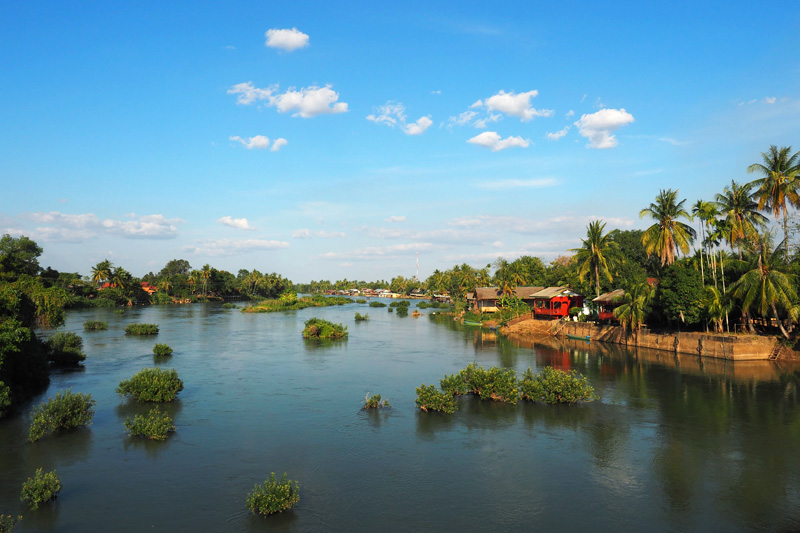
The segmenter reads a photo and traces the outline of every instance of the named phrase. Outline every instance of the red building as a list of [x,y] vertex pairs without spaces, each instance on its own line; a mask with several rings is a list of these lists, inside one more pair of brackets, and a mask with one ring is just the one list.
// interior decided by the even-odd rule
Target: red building
[[623,298],[626,292],[622,289],[619,289],[603,294],[593,300],[598,306],[598,319],[601,321],[617,321],[613,313],[616,308],[623,303]]
[[584,296],[574,292],[566,287],[549,287],[529,296],[533,301],[533,311],[535,318],[557,319],[569,316],[569,310],[575,307],[582,308],[584,303]]

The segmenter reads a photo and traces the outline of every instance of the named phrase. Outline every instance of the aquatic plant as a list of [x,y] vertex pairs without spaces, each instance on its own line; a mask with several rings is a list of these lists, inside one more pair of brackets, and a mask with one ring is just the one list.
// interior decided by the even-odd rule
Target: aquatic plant
[[330,340],[343,339],[348,337],[347,327],[341,324],[337,324],[321,319],[315,317],[305,321],[305,327],[302,334],[304,338],[309,339]]
[[83,326],[85,331],[100,330],[106,330],[108,327],[108,323],[104,321],[93,320],[89,320],[84,322]]
[[388,305],[384,303],[377,301],[372,301],[369,303],[369,307],[378,308],[385,307]]
[[85,426],[90,424],[93,416],[95,403],[90,394],[74,393],[70,389],[63,391],[58,391],[54,397],[36,407],[32,414],[32,421],[29,431],[29,442],[34,442],[46,434],[59,430]]
[[364,321],[368,321],[369,319],[369,315],[367,314],[361,315],[360,313],[356,312],[354,318],[356,322]]
[[423,411],[438,411],[453,415],[456,409],[456,404],[454,396],[446,392],[441,392],[433,385],[425,385],[424,383],[416,389],[417,396],[415,400],[416,406]]
[[172,356],[173,350],[169,345],[165,344],[158,343],[153,347],[153,351],[154,355],[159,357]]
[[579,401],[584,401],[588,402],[597,399],[594,388],[587,383],[587,378],[573,370],[566,372],[554,369],[548,366],[535,375],[529,367],[524,373],[519,385],[521,396],[525,400],[542,402],[550,404],[561,403],[573,404]]
[[223,303],[221,307],[224,309],[233,309],[238,308],[238,306],[232,303],[228,302],[224,303]]
[[390,307],[398,308],[401,307],[408,307],[410,306],[410,302],[405,300],[400,300],[402,301],[394,301],[389,304]]
[[149,439],[162,441],[166,439],[169,433],[177,429],[173,422],[172,418],[155,407],[149,411],[146,416],[140,415],[133,416],[133,419],[127,416],[123,424],[128,431],[130,436],[142,436]]
[[353,303],[352,299],[344,297],[334,296],[328,297],[320,295],[316,295],[309,297],[302,297],[293,301],[286,299],[269,299],[261,301],[256,305],[245,308],[241,311],[249,313],[259,313],[278,312],[304,309],[310,307],[322,307],[343,305]]
[[33,478],[29,478],[23,483],[21,497],[21,501],[26,502],[32,510],[38,509],[39,504],[45,503],[56,498],[58,493],[61,489],[61,483],[55,470],[44,474],[42,468],[38,468]]
[[57,366],[74,366],[86,359],[86,354],[82,351],[83,341],[80,336],[72,332],[65,331],[56,333],[46,341],[46,347],[48,356],[48,360]]
[[125,334],[136,335],[153,335],[159,333],[159,326],[156,324],[136,323],[132,323],[127,325],[125,329]]
[[290,509],[299,502],[299,486],[298,482],[285,479],[288,474],[284,473],[280,481],[276,481],[275,473],[273,472],[268,480],[265,480],[263,484],[257,484],[251,493],[247,496],[246,503],[248,509],[254,514],[258,514],[265,516]]
[[399,306],[397,307],[396,308],[397,316],[403,317],[407,317],[409,313],[408,308],[409,310],[408,306]]
[[127,380],[121,381],[115,390],[120,395],[130,395],[138,401],[163,402],[173,401],[179,391],[183,390],[183,383],[178,377],[177,371],[173,369],[165,370],[158,368],[145,368]]
[[382,400],[380,394],[370,396],[368,392],[365,398],[365,402],[364,409],[373,409],[378,408],[391,407],[387,400]]
[[12,517],[14,516],[0,514],[0,533],[10,533],[17,523],[22,520],[22,516]]
[[355,303],[359,304],[363,304],[367,303],[367,300],[365,299],[357,299],[356,298]]
[[394,311],[394,308],[390,308],[392,307],[388,308],[388,312],[391,313],[395,312]]

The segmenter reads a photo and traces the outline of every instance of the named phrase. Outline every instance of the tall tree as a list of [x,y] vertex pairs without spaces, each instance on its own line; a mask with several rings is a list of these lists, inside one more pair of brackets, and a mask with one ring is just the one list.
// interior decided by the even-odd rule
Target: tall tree
[[789,264],[788,239],[788,222],[787,203],[794,206],[800,206],[800,151],[791,155],[791,146],[779,148],[772,144],[768,151],[761,154],[763,162],[750,165],[747,169],[748,173],[760,173],[763,177],[751,182],[756,189],[752,196],[758,201],[758,208],[771,210],[776,220],[778,220],[782,211],[783,217],[785,264]]
[[98,285],[104,281],[107,281],[111,279],[112,271],[112,263],[107,259],[100,262],[93,267],[92,268],[92,273],[91,278],[95,285]]
[[627,330],[635,332],[637,337],[640,329],[646,318],[652,294],[651,287],[646,283],[638,283],[631,287],[623,296],[623,303],[614,309],[614,315]]
[[6,233],[0,240],[0,273],[5,279],[15,280],[22,274],[26,274],[31,276],[35,276],[39,274],[40,269],[38,258],[43,252],[42,248],[38,246],[36,242],[25,236],[15,238]]
[[648,216],[657,222],[644,231],[642,242],[648,255],[655,254],[660,257],[662,266],[672,264],[675,260],[678,253],[688,253],[690,245],[696,235],[694,229],[677,219],[682,218],[691,218],[683,206],[686,200],[677,201],[678,191],[669,189],[665,190],[662,189],[654,202],[640,212],[640,217]]
[[609,234],[604,234],[605,224],[599,220],[588,223],[587,231],[587,238],[582,240],[582,248],[568,250],[576,253],[575,258],[579,265],[578,274],[581,283],[590,271],[595,282],[596,294],[600,296],[600,278],[601,274],[610,282],[614,281],[609,264],[617,261],[618,246]]
[[759,233],[759,229],[768,221],[759,211],[758,204],[751,197],[752,184],[739,184],[732,180],[730,187],[726,186],[721,194],[715,196],[715,203],[728,227],[727,239],[733,252],[735,246],[739,251],[739,258],[742,258],[742,246],[749,240],[753,238]]
[[692,215],[699,220],[700,233],[701,237],[701,244],[700,248],[701,256],[701,275],[705,285],[705,277],[703,259],[706,243],[706,230],[711,221],[715,219],[718,213],[717,207],[713,202],[709,202],[702,200],[698,200],[692,207]]

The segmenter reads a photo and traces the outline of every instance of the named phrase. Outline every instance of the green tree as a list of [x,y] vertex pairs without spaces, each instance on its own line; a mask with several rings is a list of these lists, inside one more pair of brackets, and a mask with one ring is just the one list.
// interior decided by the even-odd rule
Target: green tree
[[107,259],[100,262],[92,268],[91,278],[97,287],[103,282],[111,279],[112,271],[112,263]]
[[667,268],[658,286],[658,307],[666,320],[672,324],[684,324],[689,327],[700,323],[702,316],[702,304],[704,297],[704,289],[699,272],[680,263],[675,263]]
[[623,303],[614,310],[614,315],[627,330],[635,332],[637,338],[640,328],[644,323],[649,311],[650,303],[653,291],[647,283],[640,283],[635,285],[625,292],[623,299]]
[[14,280],[23,274],[31,276],[35,276],[39,274],[40,269],[38,258],[43,252],[42,248],[38,246],[36,242],[25,236],[21,236],[17,238],[12,237],[8,234],[4,234],[0,240],[0,273],[1,277],[9,280]]
[[730,187],[725,187],[722,194],[717,194],[714,202],[727,225],[726,239],[733,250],[735,246],[739,248],[739,258],[742,258],[741,249],[742,245],[759,232],[758,228],[764,225],[768,220],[758,210],[758,205],[751,197],[751,184],[741,185],[732,180]]
[[662,265],[671,265],[675,260],[678,253],[688,253],[690,245],[696,235],[694,230],[688,225],[678,220],[680,218],[690,218],[689,214],[683,207],[685,200],[677,201],[678,190],[661,190],[654,203],[640,212],[640,217],[648,216],[657,222],[644,231],[642,242],[648,255],[655,254],[660,257]]
[[575,258],[578,263],[578,275],[582,282],[589,272],[595,280],[596,294],[599,298],[600,292],[600,277],[601,273],[611,283],[613,279],[610,266],[618,259],[618,250],[617,243],[611,238],[610,234],[603,233],[606,224],[599,220],[588,223],[587,231],[587,238],[582,240],[582,247],[577,249],[571,249],[570,252],[576,252]]
[[788,220],[787,203],[796,207],[800,205],[800,151],[791,155],[791,146],[779,148],[772,144],[768,151],[761,154],[763,162],[750,165],[747,169],[748,173],[760,173],[763,177],[752,182],[752,186],[756,187],[753,197],[758,200],[758,209],[762,210],[767,209],[771,210],[776,220],[778,220],[782,211],[783,217],[785,264],[789,265],[788,236]]

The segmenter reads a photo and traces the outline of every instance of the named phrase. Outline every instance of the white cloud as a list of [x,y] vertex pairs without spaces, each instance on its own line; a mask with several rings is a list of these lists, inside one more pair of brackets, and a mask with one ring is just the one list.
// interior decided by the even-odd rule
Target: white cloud
[[330,84],[323,87],[313,86],[298,90],[290,89],[282,94],[277,94],[277,85],[266,88],[256,88],[251,81],[235,85],[226,92],[230,94],[237,94],[237,104],[248,105],[258,101],[266,101],[268,106],[277,108],[279,112],[294,112],[292,116],[299,116],[303,118],[310,118],[324,114],[332,114],[348,112],[348,103],[338,102],[339,94],[332,90]]
[[292,232],[292,237],[298,239],[305,239],[312,238],[312,236],[329,239],[334,238],[346,238],[346,234],[342,232],[337,232],[317,231],[312,233],[309,229],[299,229]]
[[776,97],[765,97],[764,101],[768,104],[774,104],[776,101]]
[[499,114],[490,113],[489,115],[480,119],[475,120],[472,124],[475,128],[480,129],[485,129],[488,123],[498,122],[502,116]]
[[179,219],[168,219],[162,215],[148,215],[138,216],[134,213],[126,215],[129,220],[101,219],[92,213],[86,214],[74,215],[57,212],[34,212],[22,216],[42,225],[29,233],[43,240],[50,241],[63,240],[73,242],[89,240],[105,234],[137,239],[169,239],[177,237],[177,224],[184,222]]
[[258,135],[245,139],[239,136],[233,136],[229,137],[229,140],[239,142],[240,144],[248,149],[266,149],[269,145],[269,141],[268,137],[261,135]]
[[448,126],[463,126],[469,124],[471,120],[479,114],[475,111],[465,111],[456,117],[452,116],[448,118]]
[[311,236],[311,234],[310,230],[306,229],[298,229],[293,232],[292,235],[293,238],[303,239],[312,237]]
[[308,46],[309,42],[309,36],[293,27],[292,29],[271,29],[267,31],[265,35],[266,39],[265,46],[274,48],[278,48],[290,52]]
[[574,123],[579,129],[580,135],[589,139],[588,147],[599,149],[604,149],[616,147],[618,142],[612,132],[621,127],[630,123],[634,122],[634,117],[623,109],[614,109],[606,108],[591,114],[583,114],[580,119]]
[[146,215],[138,216],[134,213],[130,213],[128,216],[131,220],[123,221],[109,220],[104,220],[102,224],[109,232],[128,238],[159,239],[170,239],[177,237],[177,224],[183,221],[179,219],[168,219],[161,215]]
[[562,130],[555,132],[549,132],[546,134],[548,139],[553,140],[558,140],[565,136],[570,128],[570,126],[565,126]]
[[553,115],[553,110],[538,110],[532,107],[530,100],[538,95],[538,91],[534,90],[517,94],[512,91],[507,93],[503,90],[483,101],[479,100],[472,107],[482,106],[491,111],[498,111],[510,116],[514,116],[518,117],[523,121],[528,121],[536,117],[545,117]]
[[658,139],[658,140],[665,143],[670,144],[674,146],[682,146],[688,144],[688,142],[684,141],[679,141],[673,138],[667,137],[662,137]]
[[435,90],[431,91],[431,94],[435,94],[438,95],[442,94],[442,91],[440,90]]
[[468,140],[467,142],[473,144],[489,148],[493,151],[498,151],[512,147],[528,147],[531,142],[520,137],[516,137],[510,136],[502,140],[498,132],[488,131],[480,134]]
[[391,216],[383,220],[386,222],[392,223],[397,222],[403,222],[407,219],[406,218],[405,216]]
[[231,227],[244,230],[253,230],[256,229],[250,226],[246,218],[239,218],[237,219],[230,216],[224,216],[216,220],[219,223]]
[[569,118],[575,115],[575,114],[574,110],[570,109],[565,115],[566,118]]
[[190,245],[182,247],[183,251],[198,255],[213,256],[228,256],[241,254],[256,251],[272,250],[286,248],[291,245],[287,242],[271,240],[253,239],[239,240],[221,239],[219,240],[213,240],[201,241],[195,246]]
[[502,180],[487,182],[482,182],[477,185],[480,188],[494,190],[501,190],[521,188],[540,188],[553,186],[557,184],[556,180],[552,178],[542,178],[540,179],[527,179],[529,180],[513,179]]
[[434,244],[430,243],[411,243],[386,246],[378,246],[368,247],[340,252],[329,252],[319,256],[326,259],[354,259],[367,260],[413,254],[413,252],[430,250],[435,248]]
[[403,126],[403,130],[406,134],[411,135],[417,135],[421,134],[431,126],[432,120],[428,117],[423,116],[414,123],[407,124]]
[[600,219],[607,223],[609,228],[631,228],[635,221],[622,217],[600,217],[593,215],[578,215],[569,213],[564,215],[547,218],[528,218],[516,216],[508,216],[480,215],[459,217],[446,222],[450,226],[460,228],[480,228],[485,230],[500,231],[509,233],[550,235],[556,230],[580,235],[585,233],[585,228],[589,222]]
[[367,116],[366,119],[379,124],[384,124],[393,127],[400,123],[404,123],[406,118],[405,114],[405,109],[402,103],[395,103],[390,101],[385,104],[374,108],[374,113]]
[[288,143],[287,139],[281,138],[277,138],[273,143],[273,145],[271,149],[272,152],[276,152],[280,150],[284,145],[285,147]]

